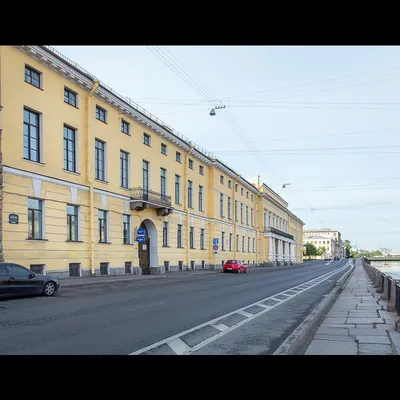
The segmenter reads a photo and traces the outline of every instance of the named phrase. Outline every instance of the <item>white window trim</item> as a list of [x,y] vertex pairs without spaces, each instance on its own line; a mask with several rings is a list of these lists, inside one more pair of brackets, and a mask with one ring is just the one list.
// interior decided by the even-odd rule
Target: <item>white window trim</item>
[[45,205],[45,201],[41,199],[37,199],[41,202],[42,216],[41,220],[42,226],[42,235],[41,239],[45,240],[46,238],[46,234],[45,227],[46,227],[45,220],[46,222],[45,213],[46,209]]
[[[101,122],[106,123],[108,123],[108,110],[107,110],[103,107],[97,104],[96,105],[96,109],[99,108],[105,112],[105,120],[103,121],[99,119],[96,118],[96,114],[95,117],[95,118]],[[96,113],[96,110],[95,111]]]
[[81,209],[80,205],[76,205],[76,206],[78,209],[77,215],[78,223],[78,233],[77,237],[78,241],[82,241],[81,224]]
[[75,91],[69,87],[65,85],[64,84],[64,89],[66,89],[71,92],[75,94],[76,96],[76,105],[74,106],[64,101],[67,104],[73,107],[79,108],[79,94]]
[[37,69],[26,63],[25,62],[24,73],[24,82],[29,84],[37,88],[36,86],[26,81],[25,80],[25,71],[26,67],[27,67],[35,72],[37,72],[40,76],[39,81],[40,85],[39,85],[39,89],[40,89],[44,90],[43,86],[44,76],[43,72],[42,72]]

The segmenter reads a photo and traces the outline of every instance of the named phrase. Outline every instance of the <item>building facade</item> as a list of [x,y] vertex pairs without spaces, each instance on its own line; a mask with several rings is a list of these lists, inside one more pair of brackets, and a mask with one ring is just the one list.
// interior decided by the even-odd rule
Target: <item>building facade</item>
[[1,46],[0,51],[3,161],[2,241],[5,261],[18,263],[40,273],[53,273],[61,277],[97,274],[152,273],[200,268],[219,268],[227,259],[236,258],[252,265],[268,263],[276,265],[302,263],[301,249],[304,223],[288,210],[288,204],[264,184],[249,182],[206,150],[199,147],[129,99],[118,94],[72,61],[47,46]]
[[328,228],[324,228],[322,229],[308,230],[304,230],[303,237],[304,244],[309,243],[314,244],[317,248],[321,247],[325,247],[326,251],[326,258],[333,258],[337,257],[341,258],[345,258],[346,254],[344,241],[342,240],[340,231],[335,231]]

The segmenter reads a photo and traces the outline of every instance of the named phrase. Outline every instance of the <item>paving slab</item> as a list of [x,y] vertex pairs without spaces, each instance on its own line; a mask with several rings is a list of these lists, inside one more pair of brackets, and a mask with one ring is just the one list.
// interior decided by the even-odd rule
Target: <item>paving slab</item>
[[314,340],[310,345],[304,355],[357,355],[357,342],[331,342],[324,340]]
[[322,340],[333,341],[337,341],[354,342],[355,340],[355,338],[347,335],[329,335],[321,334],[317,334],[314,336],[314,340]]
[[349,313],[349,317],[352,318],[380,318],[375,309],[373,312],[367,312],[366,310],[362,310],[365,312],[359,312],[361,311],[355,312],[357,311],[352,311]]
[[396,347],[400,347],[400,333],[395,331],[391,331],[393,332],[389,332],[389,336],[391,339],[393,343]]
[[381,318],[393,320],[396,320],[397,318],[396,314],[393,312],[386,311],[384,310],[380,310],[379,313]]
[[347,322],[346,321],[347,317],[338,318],[330,317],[329,318],[329,314],[325,319],[324,321],[325,323],[329,323],[333,324],[335,323],[339,323],[343,324]]
[[354,328],[356,329],[351,328],[349,332],[351,336],[387,336],[387,335],[386,331],[382,329],[366,328]]
[[393,351],[391,346],[386,344],[359,344],[359,354],[362,355],[389,355],[394,354],[394,351]]
[[339,311],[331,311],[327,314],[327,318],[347,318],[349,316],[349,312],[347,311],[337,312]]
[[394,321],[393,320],[393,324],[392,322],[391,324],[389,319],[388,323],[382,324],[378,324],[376,325],[376,329],[386,330],[395,331],[396,331],[396,329]]
[[337,335],[348,335],[349,331],[349,328],[326,328],[321,326],[317,331],[316,333],[322,334]]
[[325,323],[325,320],[320,327],[329,328],[346,328],[351,329],[349,328],[354,328],[357,326],[354,324],[333,324]]
[[373,310],[371,309],[381,310],[383,306],[381,305],[370,305],[359,303],[357,305],[357,309],[355,310]]
[[362,336],[356,336],[356,341],[358,341],[360,343],[379,344],[386,344],[390,345],[390,341],[388,336],[387,335],[383,336],[366,336],[360,335]]
[[350,323],[359,324],[372,324],[376,323],[379,324],[383,324],[384,322],[385,321],[381,318],[356,318],[354,317],[350,318],[351,317],[347,318],[346,322]]

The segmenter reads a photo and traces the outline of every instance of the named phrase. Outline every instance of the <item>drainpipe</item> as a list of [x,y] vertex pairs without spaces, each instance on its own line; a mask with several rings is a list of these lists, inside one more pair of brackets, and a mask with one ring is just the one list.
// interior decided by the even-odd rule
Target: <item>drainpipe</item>
[[2,113],[1,92],[2,85],[1,80],[1,64],[2,58],[1,54],[2,50],[2,46],[0,46],[0,262],[4,261],[3,246],[2,242],[3,234],[3,171],[2,148]]
[[[188,178],[187,180],[188,174],[187,175],[188,169],[188,159],[194,149],[194,146],[191,146],[190,150],[186,153],[185,158],[184,181],[184,185],[183,185],[185,189],[184,192],[184,209],[186,212],[187,234],[187,241],[186,252],[187,266],[189,270],[190,268],[190,212],[188,208]],[[192,200],[193,198],[193,186],[192,188]]]
[[95,265],[94,260],[95,256],[94,241],[94,179],[93,174],[94,170],[93,159],[94,161],[92,137],[91,138],[90,134],[91,99],[93,95],[99,86],[100,82],[99,80],[94,80],[94,85],[87,97],[86,128],[86,168],[87,180],[89,187],[89,220],[90,242],[89,250],[90,254],[90,269],[91,275],[95,275]]
[[234,243],[234,255],[233,259],[236,259],[237,255],[237,232],[237,224],[235,212],[235,192],[236,194],[235,188],[236,184],[240,178],[241,176],[239,175],[235,180],[233,185],[232,204],[233,202],[234,212],[234,239],[233,237]]

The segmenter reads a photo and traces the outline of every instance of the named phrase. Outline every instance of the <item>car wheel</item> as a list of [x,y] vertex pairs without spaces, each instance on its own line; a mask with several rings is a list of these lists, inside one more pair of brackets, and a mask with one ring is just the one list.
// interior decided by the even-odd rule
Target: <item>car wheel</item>
[[237,271],[238,275],[241,271],[240,268],[238,268]]
[[52,281],[50,281],[45,284],[43,291],[44,296],[53,296],[56,290],[56,287],[54,282]]
[[246,270],[245,268],[244,273],[247,273],[247,269]]

